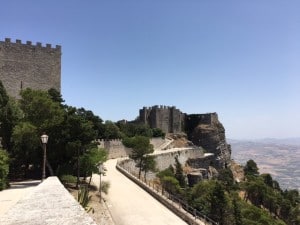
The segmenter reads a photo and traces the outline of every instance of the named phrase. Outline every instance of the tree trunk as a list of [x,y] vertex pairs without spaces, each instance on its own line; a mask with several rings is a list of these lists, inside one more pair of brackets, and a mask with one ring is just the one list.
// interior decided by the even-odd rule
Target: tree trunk
[[92,180],[92,174],[91,174],[88,185],[89,188]]

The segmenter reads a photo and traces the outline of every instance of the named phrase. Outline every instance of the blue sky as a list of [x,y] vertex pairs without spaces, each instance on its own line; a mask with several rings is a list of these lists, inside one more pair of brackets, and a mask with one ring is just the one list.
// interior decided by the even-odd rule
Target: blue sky
[[7,37],[28,41],[62,45],[62,94],[67,104],[92,110],[103,119],[115,121],[122,119],[133,120],[138,114],[138,110],[144,106],[161,105],[173,105],[187,113],[198,113],[217,112],[229,138],[263,138],[268,137],[283,138],[300,136],[300,2],[291,0],[214,1],[196,0],[94,0],[86,1],[70,0],[60,1],[56,0],[46,1],[31,0],[23,1],[10,0],[1,2],[0,24],[0,39]]

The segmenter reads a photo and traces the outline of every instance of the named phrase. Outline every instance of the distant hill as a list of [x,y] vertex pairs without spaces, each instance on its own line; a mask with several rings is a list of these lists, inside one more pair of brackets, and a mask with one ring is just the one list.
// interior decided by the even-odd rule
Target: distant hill
[[300,190],[300,138],[281,139],[277,139],[267,138],[269,139],[253,140],[237,140],[229,139],[228,142],[232,147],[232,158],[239,163],[243,165],[250,159],[252,159],[257,163],[261,173],[269,173],[279,182],[282,189],[296,189]]
[[242,140],[234,139],[227,139],[228,142],[233,144],[236,143],[247,143],[245,142],[258,143],[278,144],[282,144],[293,145],[300,146],[300,137],[296,137],[292,138],[288,138],[282,139],[273,138],[255,139],[240,139]]

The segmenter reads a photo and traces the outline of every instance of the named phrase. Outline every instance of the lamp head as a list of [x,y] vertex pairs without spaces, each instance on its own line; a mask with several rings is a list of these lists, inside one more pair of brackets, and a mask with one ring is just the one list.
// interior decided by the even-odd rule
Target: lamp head
[[45,133],[41,136],[41,140],[43,144],[47,144],[48,140],[48,135],[45,134]]

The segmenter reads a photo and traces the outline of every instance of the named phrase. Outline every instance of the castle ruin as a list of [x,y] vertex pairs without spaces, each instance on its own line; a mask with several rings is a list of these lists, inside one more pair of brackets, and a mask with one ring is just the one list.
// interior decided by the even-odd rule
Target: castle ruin
[[12,42],[10,38],[5,38],[5,41],[0,41],[0,78],[8,94],[13,97],[18,98],[21,90],[28,88],[42,90],[48,90],[53,88],[60,92],[61,88],[61,46],[57,45],[53,48],[49,43],[44,46],[38,42],[34,46],[30,40],[23,44],[20,39],[15,42]]

